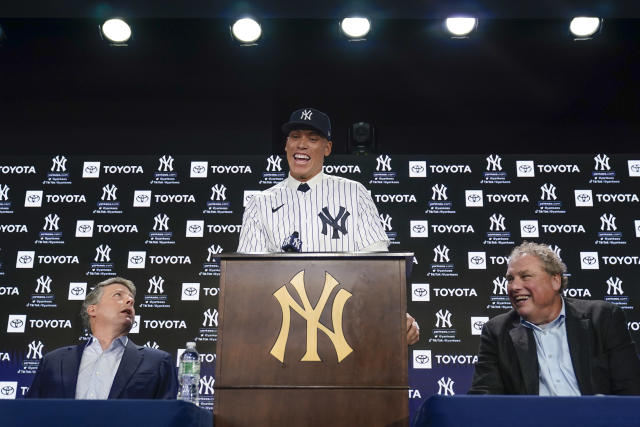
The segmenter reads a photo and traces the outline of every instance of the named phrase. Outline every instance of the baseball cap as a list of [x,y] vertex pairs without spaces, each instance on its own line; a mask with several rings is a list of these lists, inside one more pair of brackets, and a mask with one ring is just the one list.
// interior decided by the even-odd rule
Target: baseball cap
[[282,125],[282,131],[286,134],[295,129],[312,129],[318,132],[330,141],[331,137],[331,124],[328,115],[314,108],[303,108],[297,110],[292,113],[288,122]]

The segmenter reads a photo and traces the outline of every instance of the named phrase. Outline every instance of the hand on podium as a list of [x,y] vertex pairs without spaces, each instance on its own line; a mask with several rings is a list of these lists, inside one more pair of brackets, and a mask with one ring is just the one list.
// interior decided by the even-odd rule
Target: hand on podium
[[419,339],[419,325],[412,316],[408,313],[406,313],[407,319],[407,341],[408,345],[412,345],[416,343]]

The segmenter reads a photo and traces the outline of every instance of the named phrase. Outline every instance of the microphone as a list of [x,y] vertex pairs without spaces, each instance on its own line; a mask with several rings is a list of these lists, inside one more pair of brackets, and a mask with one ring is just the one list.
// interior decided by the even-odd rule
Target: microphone
[[291,235],[285,239],[281,248],[285,252],[301,252],[302,242],[297,231],[294,231]]

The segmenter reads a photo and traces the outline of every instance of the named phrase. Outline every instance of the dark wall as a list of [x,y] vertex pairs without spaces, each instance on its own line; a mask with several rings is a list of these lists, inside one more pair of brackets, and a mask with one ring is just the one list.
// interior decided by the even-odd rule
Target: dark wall
[[333,120],[335,152],[345,153],[348,126],[355,121],[370,121],[375,127],[381,153],[581,152],[636,152],[639,86],[635,78],[640,64],[635,42],[640,34],[639,20],[606,20],[602,33],[592,40],[576,42],[569,36],[565,19],[518,19],[481,21],[477,33],[467,40],[453,40],[443,33],[440,20],[374,20],[374,30],[366,42],[349,42],[340,36],[334,19],[274,19],[263,21],[264,37],[258,46],[240,47],[230,38],[227,19],[131,19],[134,36],[127,47],[109,47],[98,36],[99,19],[18,19],[0,19],[7,36],[0,49],[0,139],[5,153],[158,153],[261,154],[281,150],[283,138],[278,127],[296,107],[313,106],[329,113]]

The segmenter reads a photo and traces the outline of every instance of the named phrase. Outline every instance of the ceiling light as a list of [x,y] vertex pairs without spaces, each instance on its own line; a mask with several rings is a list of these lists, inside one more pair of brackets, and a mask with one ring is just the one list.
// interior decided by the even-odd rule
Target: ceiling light
[[117,43],[123,43],[127,42],[130,38],[132,33],[129,25],[123,20],[118,18],[113,18],[115,19],[110,19],[104,22],[101,29],[105,37],[112,42]]
[[360,39],[367,35],[371,29],[371,25],[369,19],[360,17],[352,17],[348,18],[344,18],[340,25],[343,32],[346,36],[352,39]]
[[596,17],[576,17],[571,20],[570,26],[570,30],[573,35],[577,37],[582,38],[589,37],[596,33],[600,27],[601,23],[601,19]]
[[256,42],[260,37],[262,32],[261,27],[258,22],[250,18],[244,18],[238,20],[233,24],[232,29],[232,33],[235,38],[241,42],[247,44]]
[[445,24],[447,29],[452,35],[460,37],[466,36],[470,33],[476,28],[477,24],[477,19],[472,17],[452,17],[446,19]]

